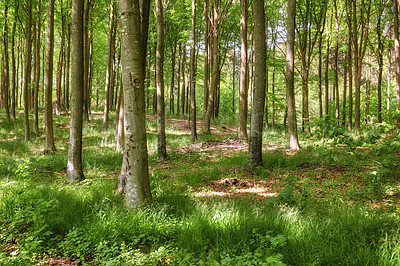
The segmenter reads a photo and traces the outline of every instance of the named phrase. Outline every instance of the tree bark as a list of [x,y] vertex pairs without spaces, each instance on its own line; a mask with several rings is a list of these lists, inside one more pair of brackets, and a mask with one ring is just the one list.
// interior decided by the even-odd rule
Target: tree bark
[[79,181],[85,179],[82,166],[82,138],[83,116],[83,96],[85,88],[84,75],[83,76],[85,66],[84,57],[85,50],[84,41],[84,0],[73,0],[72,5],[72,12],[71,55],[71,108],[70,131],[68,155],[67,176],[67,180],[72,180]]
[[211,120],[214,110],[215,94],[217,90],[218,83],[219,61],[218,51],[219,49],[218,45],[220,16],[221,0],[216,0],[214,3],[213,14],[211,24],[212,37],[211,42],[211,61],[212,59],[211,65],[212,69],[211,76],[211,81],[210,90],[207,107],[206,115],[204,121],[204,126],[203,130],[204,134],[211,134],[210,127]]
[[204,17],[205,15],[204,22],[204,75],[204,103],[203,118],[205,118],[207,109],[209,93],[210,81],[210,16],[209,9],[208,0],[204,0],[203,2],[204,10]]
[[156,59],[156,77],[157,99],[157,111],[158,115],[157,122],[158,148],[158,154],[157,159],[162,161],[166,159],[167,155],[166,148],[165,123],[165,113],[164,90],[164,61],[165,39],[165,29],[163,1],[161,0],[156,0],[155,2],[157,26],[157,36]]
[[[393,0],[394,18],[394,29],[395,49],[395,72],[396,80],[395,78],[396,84],[396,110],[400,112],[400,49],[399,28],[399,8],[397,0]],[[400,127],[400,119],[397,119],[397,126]]]
[[190,62],[190,92],[191,98],[190,96],[191,102],[191,137],[192,143],[195,143],[197,139],[196,122],[196,115],[195,82],[195,71],[196,73],[195,64],[195,45],[196,37],[195,33],[196,27],[196,0],[192,0],[191,13],[192,20],[191,25],[191,39]]
[[294,53],[295,31],[296,0],[288,0],[287,13],[287,32],[286,55],[286,83],[288,114],[289,145],[290,150],[297,151],[301,149],[298,142],[297,129],[296,110],[295,103],[294,80]]
[[10,114],[9,101],[10,84],[9,79],[9,63],[8,42],[8,4],[6,1],[5,5],[4,16],[3,41],[4,57],[4,66],[2,76],[4,79],[4,95],[3,93],[4,99],[4,107],[6,111],[6,118],[8,122],[11,118]]
[[126,193],[125,197],[127,206],[131,207],[151,200],[151,194],[148,169],[147,142],[145,116],[144,83],[144,67],[145,57],[143,43],[143,38],[147,38],[143,32],[143,21],[148,19],[148,13],[140,12],[139,0],[120,0],[119,5],[120,17],[122,77],[124,91],[125,125],[125,142],[124,163],[127,167],[121,166],[126,172]]
[[241,52],[240,73],[239,102],[238,125],[238,139],[248,139],[247,130],[248,94],[248,77],[249,69],[248,71],[247,38],[247,31],[248,9],[248,0],[240,0],[241,12],[240,28],[241,38]]
[[254,0],[253,4],[254,16],[255,60],[255,78],[254,99],[251,112],[251,118],[249,142],[249,161],[251,165],[263,166],[262,157],[262,143],[263,123],[265,100],[266,72],[266,46],[265,23],[264,0]]
[[29,114],[29,87],[31,72],[31,53],[32,55],[31,48],[32,50],[31,43],[31,39],[32,17],[32,2],[28,1],[27,5],[27,9],[28,21],[25,27],[25,38],[26,36],[25,45],[25,56],[24,61],[25,59],[24,80],[23,94],[24,102],[24,113],[25,133],[25,141],[29,141],[30,137]]
[[113,34],[114,28],[114,6],[113,1],[110,1],[109,28],[108,43],[108,47],[107,68],[106,73],[105,96],[104,110],[103,123],[103,129],[107,129],[108,127],[109,119],[109,115],[110,105],[111,107],[110,98],[111,100],[110,94],[112,82],[112,74],[114,62],[114,45],[115,41],[112,38],[116,36]]
[[38,95],[40,87],[40,69],[41,71],[40,63],[41,55],[40,51],[41,41],[40,34],[41,36],[41,2],[40,0],[38,1],[37,10],[36,26],[35,39],[35,46],[34,60],[35,64],[34,71],[34,83],[35,83],[33,99],[33,107],[34,111],[33,113],[34,127],[33,131],[36,133],[40,132],[39,131],[39,127],[38,123],[39,119],[38,108],[39,110],[39,106],[38,99],[39,101]]

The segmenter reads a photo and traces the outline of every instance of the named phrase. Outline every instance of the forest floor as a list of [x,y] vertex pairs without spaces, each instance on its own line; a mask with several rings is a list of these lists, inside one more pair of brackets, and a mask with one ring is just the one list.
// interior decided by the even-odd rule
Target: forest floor
[[[184,261],[188,264],[231,265],[256,265],[269,261],[271,265],[282,263],[293,265],[317,264],[322,265],[342,263],[395,265],[400,263],[400,205],[400,139],[392,129],[370,128],[356,136],[337,130],[325,131],[315,128],[312,136],[300,132],[301,152],[288,151],[286,132],[268,129],[263,136],[263,167],[250,167],[247,163],[248,142],[236,139],[236,126],[223,121],[212,122],[210,135],[202,134],[203,120],[197,120],[198,141],[192,144],[187,120],[168,116],[166,126],[168,157],[165,161],[157,161],[157,121],[154,115],[147,115],[150,179],[154,202],[151,206],[132,212],[123,208],[123,196],[115,195],[122,155],[115,151],[114,126],[102,130],[102,113],[92,113],[90,122],[85,122],[83,146],[83,164],[86,180],[78,184],[65,181],[69,126],[68,115],[55,116],[55,133],[57,152],[53,154],[43,154],[43,133],[33,134],[30,142],[23,142],[23,118],[11,123],[0,119],[0,264],[70,265],[120,263],[139,265],[178,265]],[[111,125],[116,120],[111,117]]]

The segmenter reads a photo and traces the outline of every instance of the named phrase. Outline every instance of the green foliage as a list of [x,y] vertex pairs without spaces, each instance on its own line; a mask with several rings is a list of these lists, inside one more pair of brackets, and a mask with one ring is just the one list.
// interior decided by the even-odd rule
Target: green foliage
[[294,176],[287,176],[284,180],[284,189],[281,191],[277,197],[275,197],[278,202],[281,202],[289,205],[290,206],[296,205],[299,206],[305,206],[312,195],[312,193],[308,184],[304,184],[300,182],[298,177]]

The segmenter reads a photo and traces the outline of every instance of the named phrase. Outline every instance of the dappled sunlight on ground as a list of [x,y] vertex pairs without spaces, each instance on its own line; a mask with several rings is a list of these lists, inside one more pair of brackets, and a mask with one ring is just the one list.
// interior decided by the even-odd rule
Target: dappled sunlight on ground
[[212,181],[201,185],[194,193],[195,197],[239,197],[246,196],[250,197],[263,198],[275,197],[277,194],[274,188],[270,187],[270,185],[267,181],[263,180],[241,180],[234,178],[227,178],[216,181]]

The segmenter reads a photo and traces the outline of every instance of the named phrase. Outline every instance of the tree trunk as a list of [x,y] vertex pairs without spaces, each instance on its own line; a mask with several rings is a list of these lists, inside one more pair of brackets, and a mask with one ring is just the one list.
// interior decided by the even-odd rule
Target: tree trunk
[[288,114],[289,143],[290,150],[298,151],[300,148],[298,141],[297,131],[296,108],[295,103],[294,80],[294,53],[295,31],[296,0],[288,0],[287,13],[287,35],[286,58],[286,83]]
[[388,85],[387,90],[387,95],[386,102],[388,112],[390,115],[390,109],[391,103],[390,105],[391,91],[391,53],[392,55],[390,47],[388,50],[388,71],[387,80]]
[[203,114],[203,118],[205,118],[207,109],[209,95],[210,79],[210,25],[208,0],[204,0],[203,2],[204,10],[204,17],[205,15],[204,22],[204,75],[204,101]]
[[329,60],[330,46],[329,41],[330,43],[330,39],[329,30],[327,26],[326,29],[326,53],[325,72],[325,115],[328,116],[329,114]]
[[191,110],[191,139],[192,143],[195,143],[197,139],[196,122],[196,115],[195,82],[195,75],[196,71],[195,66],[195,45],[196,37],[195,33],[196,29],[196,0],[192,0],[191,13],[192,20],[191,23],[191,39],[190,62],[190,80]]
[[[397,1],[398,0],[393,0],[394,10],[394,23],[395,55],[395,66],[396,86],[396,110],[400,112],[400,51],[399,28],[399,7]],[[400,127],[400,119],[397,119],[397,126]]]
[[162,161],[165,160],[167,155],[166,150],[165,122],[165,114],[164,91],[164,65],[165,33],[163,0],[156,0],[155,2],[157,26],[157,36],[156,59],[156,76],[157,98],[157,111],[158,115],[157,124],[158,146],[158,154],[157,158]]
[[31,72],[31,38],[32,16],[32,2],[28,1],[27,7],[28,17],[28,21],[25,27],[25,38],[26,36],[25,45],[25,55],[24,84],[23,91],[24,105],[24,111],[25,133],[25,141],[29,141],[30,137],[29,116],[29,87]]
[[212,20],[211,25],[212,36],[211,43],[211,61],[212,59],[211,65],[212,69],[211,78],[211,83],[210,90],[207,107],[206,115],[204,121],[204,126],[203,130],[204,134],[211,134],[210,127],[211,120],[214,110],[215,94],[217,90],[218,82],[219,63],[218,54],[219,25],[220,17],[220,4],[221,4],[220,0],[216,0],[214,4]]
[[171,69],[171,77],[170,96],[170,113],[173,114],[174,114],[175,110],[174,101],[175,103],[175,94],[174,96],[175,88],[175,73],[176,55],[176,44],[175,42],[172,46],[172,53],[171,64],[172,62]]
[[249,142],[249,160],[251,165],[263,166],[262,157],[262,144],[263,122],[265,99],[266,73],[266,46],[265,23],[264,0],[254,0],[253,7],[254,17],[255,61],[255,80],[254,99],[251,112],[251,118]]
[[38,104],[39,106],[38,99],[38,94],[40,86],[40,61],[41,57],[40,48],[41,42],[40,38],[41,32],[41,1],[39,1],[37,7],[36,29],[35,36],[35,42],[34,65],[35,63],[34,72],[34,83],[35,83],[33,99],[33,107],[34,111],[33,113],[34,127],[33,132],[38,133],[39,131],[39,127],[38,123],[39,118],[38,111]]
[[[16,30],[17,18],[14,19],[13,25],[11,46],[12,60],[12,82],[11,103],[11,119],[14,120],[16,119],[16,102],[17,82],[17,69],[15,53],[15,48],[16,50],[15,43],[15,34]],[[18,12],[18,8],[19,6],[17,3],[16,12]]]
[[72,12],[71,55],[71,107],[70,130],[67,172],[67,179],[79,181],[84,179],[82,164],[82,138],[83,116],[83,96],[85,88],[84,75],[83,76],[85,66],[84,57],[85,50],[84,41],[84,0],[73,0],[72,5]]
[[4,107],[6,111],[6,118],[8,122],[11,118],[10,114],[9,101],[10,84],[9,79],[9,64],[8,43],[8,23],[7,19],[8,13],[8,4],[6,1],[5,5],[4,16],[3,41],[4,57],[4,66],[2,76],[4,79],[4,95],[3,93],[4,99]]
[[240,77],[239,100],[238,126],[238,139],[248,139],[247,130],[248,94],[248,77],[249,69],[248,71],[247,38],[247,31],[248,9],[248,0],[240,0],[241,12],[240,30],[241,36],[241,50]]
[[53,100],[52,102],[53,80],[53,66],[54,44],[54,0],[48,0],[47,21],[47,36],[46,59],[46,69],[45,92],[45,152],[55,152],[56,150],[54,143],[53,124],[53,117],[52,108]]
[[182,65],[181,70],[182,68],[182,80],[181,97],[181,118],[183,118],[185,113],[186,108],[185,107],[185,102],[186,89],[185,76],[185,72],[186,54],[186,48],[187,47],[183,46],[182,61]]
[[181,78],[181,61],[182,52],[181,43],[179,43],[178,48],[178,62],[177,79],[177,114],[181,114],[180,104],[181,90],[180,80]]
[[109,112],[111,104],[110,101],[111,97],[110,96],[112,74],[114,62],[114,45],[115,41],[112,38],[116,36],[113,34],[114,28],[114,6],[113,1],[110,1],[109,22],[108,48],[107,67],[106,73],[105,96],[104,110],[103,123],[103,129],[107,129],[108,128],[109,118]]
[[[148,21],[149,12],[143,12],[144,7],[140,13],[139,0],[119,0],[120,19],[121,47],[122,79],[124,91],[125,125],[125,143],[124,162],[127,167],[122,166],[126,174],[126,192],[125,197],[127,206],[132,207],[151,200],[151,194],[148,169],[147,144],[145,116],[144,85],[144,77],[145,47],[142,47],[145,38],[143,28],[144,20]],[[140,19],[142,13],[142,23]],[[136,41],[141,40],[141,42]]]

